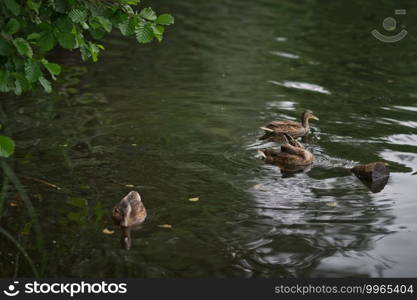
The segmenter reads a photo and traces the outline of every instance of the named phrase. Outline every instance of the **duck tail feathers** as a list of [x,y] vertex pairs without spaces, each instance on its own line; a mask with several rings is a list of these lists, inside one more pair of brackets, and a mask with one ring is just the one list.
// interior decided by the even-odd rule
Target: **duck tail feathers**
[[271,129],[266,127],[261,127],[259,128],[265,131],[273,133],[275,131]]
[[264,154],[264,150],[262,150],[258,149],[258,153],[260,154],[263,159],[266,159],[267,157],[265,153]]

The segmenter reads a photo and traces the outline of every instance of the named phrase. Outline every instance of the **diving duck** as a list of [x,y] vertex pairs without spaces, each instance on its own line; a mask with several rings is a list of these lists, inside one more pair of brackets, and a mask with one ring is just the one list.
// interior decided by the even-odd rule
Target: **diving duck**
[[277,135],[281,133],[286,133],[294,138],[305,136],[310,130],[309,121],[310,119],[319,120],[319,118],[315,116],[311,110],[307,110],[302,114],[301,121],[303,122],[299,123],[294,121],[286,120],[288,121],[272,121],[264,127],[260,127],[266,132],[260,139],[261,140],[267,139]]
[[137,225],[139,225],[145,221],[147,214],[145,207],[141,200],[139,193],[135,191],[130,191],[113,209],[112,218],[115,224],[119,225],[123,228],[130,227]]
[[304,167],[310,165],[314,161],[314,157],[312,153],[305,149],[303,145],[295,140],[292,136],[286,133],[281,133],[282,136],[285,142],[281,147],[281,151],[274,149],[263,149],[259,151],[263,158],[267,163],[275,164],[284,169],[295,169],[291,167]]

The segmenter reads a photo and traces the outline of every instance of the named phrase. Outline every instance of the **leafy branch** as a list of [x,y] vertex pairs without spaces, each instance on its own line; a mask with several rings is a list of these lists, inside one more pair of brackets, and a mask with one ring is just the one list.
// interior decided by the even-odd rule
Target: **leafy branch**
[[69,50],[78,49],[83,60],[97,61],[104,46],[98,42],[108,33],[115,29],[119,30],[124,36],[135,36],[138,42],[142,44],[149,43],[155,40],[162,42],[165,27],[174,23],[174,18],[168,14],[157,15],[150,7],[136,10],[141,0],[118,0],[114,1],[84,0],[3,0],[0,5],[0,92],[13,92],[17,95],[42,87],[47,93],[52,91],[51,80],[55,80],[61,71],[61,67],[55,63],[49,62],[46,58],[48,53],[58,46]]

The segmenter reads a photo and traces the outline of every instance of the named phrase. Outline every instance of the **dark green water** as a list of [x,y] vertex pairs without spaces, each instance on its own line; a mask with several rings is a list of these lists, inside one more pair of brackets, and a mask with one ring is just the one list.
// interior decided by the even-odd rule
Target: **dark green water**
[[[27,179],[22,179],[39,216],[45,243],[46,262],[41,264],[41,255],[36,249],[34,233],[19,234],[30,220],[23,206],[8,206],[0,224],[21,241],[44,276],[95,277],[378,277],[417,276],[417,74],[416,3],[380,1],[235,1],[160,1],[151,2],[161,12],[170,12],[176,16],[176,24],[169,29],[163,43],[138,48],[136,41],[113,35],[103,42],[107,50],[99,63],[82,68],[77,56],[56,58],[67,64],[65,78],[57,86],[57,93],[51,96],[37,95],[2,101],[9,119],[7,124],[18,144],[15,169],[18,175],[39,178],[60,186],[61,190]],[[273,119],[298,119],[304,109],[311,109],[319,116],[305,145],[317,158],[310,171],[289,176],[261,161],[255,149],[273,145],[259,142],[260,126]],[[111,224],[110,209],[132,188],[140,192],[149,214],[143,230],[133,233],[133,246],[129,252],[121,249],[118,229]],[[387,161],[392,175],[382,192],[374,193],[343,169],[372,161]],[[1,238],[0,276],[32,276],[29,266],[13,245]],[[407,16],[394,16],[409,33],[405,40],[392,44],[381,43],[369,33],[374,29],[392,35],[384,30],[381,22],[399,8],[407,9]],[[116,231],[113,235],[102,234],[104,228]],[[199,197],[199,202],[189,202],[191,197]],[[171,224],[170,229],[157,226]]]

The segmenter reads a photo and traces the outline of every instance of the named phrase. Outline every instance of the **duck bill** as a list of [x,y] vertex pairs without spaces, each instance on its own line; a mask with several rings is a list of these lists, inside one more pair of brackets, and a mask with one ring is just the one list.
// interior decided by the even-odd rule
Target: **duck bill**
[[320,119],[316,116],[314,114],[311,118],[315,120],[319,120]]

